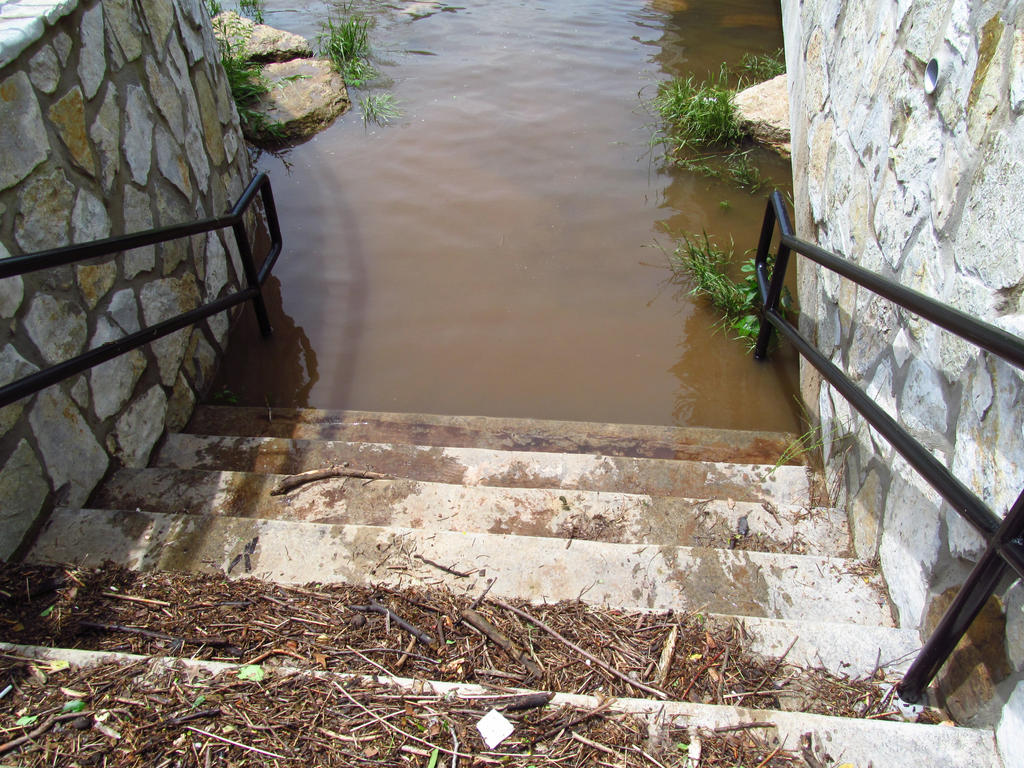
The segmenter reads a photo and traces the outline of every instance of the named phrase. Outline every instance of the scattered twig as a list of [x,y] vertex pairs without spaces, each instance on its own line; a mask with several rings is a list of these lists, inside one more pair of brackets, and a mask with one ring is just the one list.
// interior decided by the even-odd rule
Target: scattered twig
[[585,745],[615,757],[619,756],[617,752],[601,744],[586,738],[573,731],[571,733],[571,737],[576,740]]
[[194,645],[224,648],[236,654],[241,651],[228,640],[220,637],[180,637],[141,628],[83,620],[79,622],[79,627],[110,632],[118,632],[134,634],[146,637],[187,645]]
[[425,557],[415,552],[413,556],[425,563],[460,578],[466,578],[472,575],[476,571],[467,572],[463,572],[436,562]]
[[432,646],[435,640],[431,636],[405,620],[390,609],[371,599],[368,605],[352,605],[348,606],[351,610],[376,613],[383,615],[398,626],[411,634],[420,642],[428,646]]
[[167,607],[173,605],[169,602],[161,600],[119,594],[110,592],[104,592],[101,596],[108,598],[117,599],[132,602]]
[[270,491],[270,495],[283,495],[303,485],[321,480],[337,477],[346,477],[374,480],[394,479],[391,475],[365,470],[361,470],[344,467],[333,466],[328,468],[307,471],[289,476],[283,479]]
[[739,697],[740,701],[744,698],[756,695],[764,686],[769,680],[773,679],[775,674],[782,665],[800,636],[794,636],[793,640],[791,641],[786,650],[781,656],[774,660],[771,672],[763,677],[755,688]]
[[649,686],[622,672],[589,653],[576,644],[570,641],[542,621],[519,609],[496,598],[491,598],[496,604],[530,622],[546,632],[611,674],[639,689],[662,699],[670,698],[666,693],[656,688]]
[[496,581],[496,577],[491,577],[488,581],[487,585],[483,592],[475,599],[471,605],[471,609],[475,610],[484,599],[495,583]]
[[81,711],[83,712],[67,713],[51,716],[35,729],[0,746],[0,755],[3,755],[14,750],[46,733],[57,723],[75,719],[82,717],[91,717],[93,713],[90,711]]
[[285,649],[277,648],[273,648],[260,654],[246,662],[249,665],[256,665],[274,655],[284,655],[292,657],[302,661],[306,661],[306,658],[294,652]]
[[634,749],[645,758],[659,768],[666,768],[666,766],[638,746],[634,746]]
[[761,728],[775,728],[775,723],[764,721],[755,721],[753,722],[743,723],[727,726],[714,727],[713,732],[717,734],[729,732]]
[[658,683],[660,687],[665,687],[668,681],[679,633],[679,629],[678,624],[672,627],[663,647],[660,659],[657,665],[658,675]]
[[580,724],[605,713],[614,703],[614,699],[608,699],[595,708],[574,717],[567,722],[557,724],[535,737],[526,742],[512,745],[508,752],[516,754],[530,748],[562,731],[570,730]]
[[[442,747],[420,738],[401,729],[377,715],[356,699],[337,681],[333,681],[334,687],[338,690],[355,705],[365,713],[385,727],[409,739],[446,754],[458,757],[474,758],[471,754],[462,753]],[[490,763],[498,763],[499,761],[488,759],[477,755],[475,759]]]
[[415,645],[416,641],[416,637],[411,637],[405,651],[401,656],[396,664],[395,671],[399,673],[408,659],[411,652]]
[[186,726],[187,729],[203,735],[243,749],[277,759],[284,760],[291,760],[291,757],[281,755],[233,740],[204,730],[193,726]]
[[521,696],[516,696],[502,706],[503,710],[508,712],[519,711],[523,711],[545,706],[554,698],[554,692],[544,692],[540,693],[525,694]]
[[511,657],[524,666],[531,677],[539,679],[543,677],[543,672],[537,664],[531,659],[527,653],[519,649],[510,639],[497,629],[480,614],[472,609],[467,609],[462,612],[462,619],[508,653]]
[[771,760],[774,757],[781,751],[781,744],[780,746],[776,746],[774,750],[757,765],[756,768],[764,768]]

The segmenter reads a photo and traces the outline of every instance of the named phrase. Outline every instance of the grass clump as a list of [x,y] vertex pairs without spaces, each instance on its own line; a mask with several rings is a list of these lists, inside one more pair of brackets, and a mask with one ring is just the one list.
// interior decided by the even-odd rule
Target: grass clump
[[692,148],[738,143],[743,135],[738,124],[733,91],[726,86],[724,71],[715,79],[698,83],[692,75],[686,78],[676,78],[660,86],[654,101],[654,106],[666,127],[666,135],[676,148]]
[[259,135],[275,140],[283,140],[283,131],[280,124],[270,120],[253,108],[261,96],[269,92],[271,87],[260,66],[249,59],[244,44],[239,38],[236,30],[230,29],[228,23],[219,19],[217,32],[220,46],[221,60],[227,79],[229,88],[245,133],[250,136]]
[[346,18],[339,19],[329,18],[321,24],[322,31],[318,38],[319,53],[329,60],[349,86],[358,88],[379,74],[368,60],[370,54],[369,31],[373,25],[373,19],[362,14],[354,14]]
[[400,117],[402,113],[398,107],[392,94],[388,93],[376,93],[367,95],[360,102],[364,126],[372,122],[379,126],[383,126]]
[[708,177],[728,181],[755,194],[763,187],[764,182],[757,167],[751,162],[750,151],[740,149],[745,133],[740,129],[732,81],[739,88],[768,79],[785,71],[783,49],[768,54],[745,54],[737,71],[731,71],[724,63],[716,75],[700,82],[692,75],[662,83],[651,104],[661,121],[660,136],[654,140],[666,146],[668,159],[679,167]]
[[[736,338],[745,342],[749,351],[754,348],[760,328],[761,297],[757,282],[753,257],[747,259],[738,267],[743,277],[738,281],[729,276],[730,269],[736,260],[733,247],[725,249],[713,244],[706,232],[699,237],[684,237],[671,259],[673,269],[689,276],[693,282],[692,295],[705,296],[722,315],[721,326],[730,330]],[[791,301],[788,291],[784,291],[780,304],[783,311],[789,308]]]
[[781,48],[773,52],[762,54],[753,54],[747,53],[742,56],[738,71],[741,88],[746,84],[751,85],[769,80],[786,72],[785,64],[784,49]]

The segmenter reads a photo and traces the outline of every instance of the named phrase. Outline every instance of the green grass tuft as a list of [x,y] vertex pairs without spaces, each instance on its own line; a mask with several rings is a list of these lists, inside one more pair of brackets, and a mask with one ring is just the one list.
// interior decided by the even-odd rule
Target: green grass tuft
[[[684,237],[671,259],[673,269],[690,277],[693,282],[692,295],[705,296],[722,315],[721,326],[730,330],[752,350],[756,342],[760,327],[761,298],[757,283],[753,257],[744,261],[739,268],[744,277],[738,281],[731,278],[728,273],[735,259],[733,246],[723,249],[712,242],[706,232],[699,237]],[[780,303],[784,311],[790,305],[790,299],[786,291]]]
[[229,89],[236,106],[240,121],[250,135],[257,133],[268,137],[273,140],[283,140],[283,132],[280,124],[269,120],[253,108],[260,97],[270,91],[270,83],[262,73],[260,66],[249,59],[243,43],[234,42],[229,30],[220,29],[220,42],[221,62],[226,73]]
[[383,126],[400,117],[402,113],[398,107],[392,94],[386,93],[367,94],[360,102],[364,126],[372,122],[379,126]]
[[347,85],[358,88],[377,76],[378,72],[367,60],[370,54],[369,31],[373,25],[373,18],[360,14],[355,14],[342,19],[329,18],[321,24],[322,31],[318,38],[319,53],[330,61],[337,71],[341,74]]
[[784,50],[780,48],[776,51],[764,54],[744,54],[738,69],[738,73],[741,87],[766,81],[786,72]]
[[660,86],[653,103],[665,126],[667,139],[677,148],[693,148],[714,145],[727,145],[739,142],[743,135],[738,125],[734,100],[734,92],[728,88],[723,72],[717,79],[697,83],[694,77],[676,78]]

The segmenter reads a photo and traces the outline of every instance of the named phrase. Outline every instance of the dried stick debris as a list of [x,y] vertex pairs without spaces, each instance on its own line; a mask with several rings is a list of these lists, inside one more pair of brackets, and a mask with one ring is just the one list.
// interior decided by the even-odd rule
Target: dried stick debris
[[496,598],[491,597],[493,602],[503,608],[532,623],[589,660],[604,669],[611,674],[623,680],[631,685],[656,697],[662,699],[669,698],[668,694],[653,687],[647,685],[620,671],[614,667],[589,653],[578,645],[572,642],[543,622],[526,612]]
[[411,634],[421,643],[428,646],[434,645],[434,638],[407,621],[389,608],[380,604],[374,600],[370,600],[369,604],[365,605],[348,605],[351,610],[362,612],[371,612],[380,614],[387,617],[398,626]]
[[496,628],[477,611],[467,608],[461,614],[463,620],[482,633],[490,640],[502,648],[514,659],[525,667],[530,677],[538,680],[543,677],[543,672],[537,664],[523,651],[516,646],[512,641]]
[[445,572],[461,578],[467,578],[473,575],[474,571],[466,572],[460,571],[427,558],[417,553],[416,552],[413,556],[423,562]]
[[326,468],[311,470],[285,477],[270,491],[270,495],[283,495],[304,485],[326,479],[341,477],[342,478],[354,478],[370,480],[378,480],[393,479],[393,476],[383,473],[356,469],[340,466],[334,466]]
[[[278,585],[251,578],[227,579],[223,574],[135,573],[111,565],[89,569],[0,564],[0,622],[6,640],[17,643],[237,663],[242,659],[270,671],[280,666],[328,674],[347,673],[496,686],[514,686],[584,695],[620,697],[636,696],[638,688],[605,667],[660,691],[673,700],[774,709],[800,707],[803,711],[836,716],[895,719],[884,687],[895,679],[883,666],[872,678],[854,679],[754,655],[739,623],[698,614],[615,611],[571,601],[550,605],[509,604],[531,618],[497,607],[493,600],[477,611],[473,595],[435,586]],[[462,617],[465,610],[473,610],[512,645],[513,652]],[[410,638],[425,646],[401,621],[433,641],[428,652],[407,654]],[[223,705],[210,696],[206,703],[160,714],[162,718]],[[0,700],[0,718],[22,690],[15,684]],[[471,753],[477,735],[459,732],[458,741]],[[22,735],[11,719],[0,724],[9,739]],[[616,743],[577,728],[580,735],[617,749]],[[506,708],[508,695],[492,704],[515,719],[521,714]],[[119,694],[132,701],[145,700],[129,687]],[[278,744],[262,745],[282,756],[292,754]],[[535,664],[540,676],[527,680],[527,663]],[[111,599],[109,593],[128,595],[148,601]],[[927,709],[924,717],[931,722],[947,719]],[[231,717],[226,714],[215,719],[215,731]],[[770,752],[768,748],[748,764],[754,766]],[[323,725],[333,732],[348,733],[330,722]],[[42,713],[29,731],[53,713]],[[662,661],[672,646],[676,650],[667,664]],[[551,712],[551,706],[521,713]],[[353,614],[348,606],[371,607]],[[35,664],[44,675],[50,675],[45,665]],[[571,739],[567,730],[558,743]],[[120,732],[123,724],[107,724]],[[158,735],[150,731],[142,743]]]

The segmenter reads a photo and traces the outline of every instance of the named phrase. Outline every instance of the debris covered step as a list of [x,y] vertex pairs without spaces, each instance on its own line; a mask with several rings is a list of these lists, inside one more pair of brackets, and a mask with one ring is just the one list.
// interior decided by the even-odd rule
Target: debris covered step
[[[858,627],[854,633],[849,625],[667,611],[624,611],[573,601],[521,606],[514,601],[497,605],[489,595],[437,587],[382,588],[379,586],[313,583],[302,587],[246,578],[226,579],[222,573],[131,571],[111,563],[92,568],[68,568],[68,565],[8,564],[0,570],[0,605],[6,602],[8,618],[22,643],[249,661],[277,648],[299,652],[304,666],[326,667],[316,657],[329,659],[328,669],[374,674],[380,668],[352,651],[374,649],[389,672],[405,671],[410,676],[461,682],[510,679],[565,692],[643,695],[648,692],[624,679],[599,674],[569,642],[675,699],[777,708],[782,686],[822,693],[803,700],[811,712],[877,715],[888,710],[883,683],[899,678],[920,646],[918,633],[898,628]],[[560,634],[534,633],[532,619],[513,613],[513,602]],[[414,638],[425,654],[400,661],[396,649]],[[480,631],[504,654],[480,643]],[[244,617],[245,632],[229,631]],[[317,631],[297,634],[298,624]]]
[[483,448],[564,453],[586,453],[612,456],[752,463],[774,465],[785,455],[788,463],[801,464],[801,457],[787,450],[797,437],[788,433],[712,429],[708,428],[608,424],[526,419],[367,412],[225,406],[201,406],[196,409],[185,431],[205,435],[261,436],[299,439]]
[[686,460],[671,460],[456,447],[304,440],[260,437],[213,436],[177,433],[169,435],[150,465],[172,468],[241,471],[275,474],[294,474],[335,465],[367,469],[401,478],[458,485],[569,489],[697,498],[711,497],[776,503],[807,504],[813,503],[809,469],[798,465],[774,466]]
[[[350,476],[319,477],[275,475],[183,469],[119,469],[94,495],[91,506],[112,509],[146,509],[153,512],[220,515],[327,523],[338,523],[537,536],[685,546],[727,547],[841,556],[847,555],[849,538],[845,516],[835,509],[721,499],[686,499],[619,493],[533,488],[473,487],[399,479],[368,479]],[[341,472],[363,472],[341,467]]]
[[[904,768],[909,754],[920,768],[988,768],[999,764],[992,730],[862,719],[635,698],[604,700],[591,696],[555,692],[548,705],[551,709],[567,706],[594,716],[606,712],[647,718],[648,728],[640,730],[637,744],[618,744],[620,758],[637,757],[630,765],[650,765],[643,751],[662,741],[672,745],[691,741],[695,734],[710,742],[717,735],[756,733],[769,759],[784,750],[809,765],[831,765],[841,760],[852,765],[880,768]],[[167,714],[155,709],[150,717],[172,732],[167,743],[192,737],[185,720],[174,716],[216,683],[231,682],[226,690],[242,689],[238,707],[247,701],[250,717],[232,726],[233,743],[262,743],[275,723],[256,715],[266,693],[268,676],[281,696],[297,688],[303,699],[334,702],[361,718],[360,727],[401,720],[392,714],[409,717],[425,704],[441,708],[452,699],[478,719],[503,700],[493,689],[474,684],[433,682],[386,676],[373,681],[363,676],[280,668],[261,670],[262,681],[245,682],[241,664],[1,643],[0,648],[8,657],[58,663],[76,670],[98,670],[89,677],[115,680],[116,672],[111,665],[131,671],[131,680],[150,681],[151,688],[166,680],[167,691],[182,701]],[[459,728],[464,735],[458,750],[467,762],[485,746],[477,739],[466,738],[472,724]],[[330,731],[290,728],[287,732],[310,736],[322,747]],[[391,742],[408,740],[407,732],[376,726]],[[452,749],[456,745],[441,728],[432,738]],[[382,690],[392,696],[366,698],[370,691]],[[362,699],[375,708],[352,706],[350,702]],[[510,689],[505,695],[535,693],[526,689]],[[61,686],[64,680],[56,674],[47,685]],[[597,734],[586,731],[593,738],[575,742],[593,745]],[[521,758],[510,755],[508,765],[519,765]],[[536,762],[536,755],[528,755],[522,765]],[[702,764],[712,765],[708,749]],[[112,691],[124,699],[129,692]],[[281,750],[282,745],[276,742],[266,744]],[[275,696],[274,711],[281,709]],[[424,746],[416,736],[415,747]],[[420,749],[426,759],[431,751]],[[666,761],[672,757],[658,753]]]
[[446,584],[455,589],[481,589],[492,580],[494,595],[537,602],[581,599],[587,603],[625,609],[700,611],[745,616],[884,626],[894,625],[883,582],[875,569],[862,561],[810,556],[683,547],[640,545],[358,525],[334,525],[220,516],[177,515],[139,511],[57,509],[51,517],[29,555],[30,562],[74,562],[95,566],[107,560],[138,570],[183,570],[230,573],[234,576],[250,575],[277,583],[298,584],[314,581],[396,585]]

